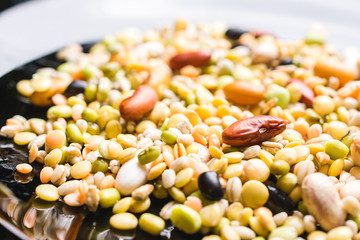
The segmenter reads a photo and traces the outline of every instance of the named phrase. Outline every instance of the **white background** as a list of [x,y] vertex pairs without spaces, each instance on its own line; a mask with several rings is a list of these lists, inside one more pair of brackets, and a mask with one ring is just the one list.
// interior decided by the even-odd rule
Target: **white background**
[[354,0],[265,0],[221,0],[217,1],[209,0],[150,0],[144,1],[136,0],[37,0],[24,3],[0,13],[0,76],[17,66],[45,54],[58,49],[69,43],[76,42],[85,42],[100,39],[104,34],[112,33],[127,27],[138,27],[144,29],[149,29],[165,23],[171,22],[178,17],[186,17],[194,21],[224,21],[233,26],[239,26],[247,29],[251,28],[270,31],[283,38],[297,39],[303,36],[312,23],[322,23],[329,34],[330,41],[337,45],[344,46],[352,46],[360,48],[360,1]]

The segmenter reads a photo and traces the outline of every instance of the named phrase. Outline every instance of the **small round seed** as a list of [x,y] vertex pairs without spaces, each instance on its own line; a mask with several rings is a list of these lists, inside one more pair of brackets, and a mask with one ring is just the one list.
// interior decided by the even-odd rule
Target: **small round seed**
[[57,189],[54,185],[48,184],[42,184],[38,186],[37,186],[35,190],[35,192],[40,198],[41,199],[47,201],[54,201],[58,200],[59,196]]
[[242,201],[245,206],[250,206],[248,207],[256,208],[261,206],[265,204],[268,199],[269,195],[269,191],[268,190],[264,184],[256,180],[251,180],[246,182],[243,186],[241,194]]
[[139,219],[139,225],[141,229],[150,234],[155,236],[159,235],[161,231],[165,228],[165,221],[161,218],[153,214],[149,213],[145,213],[141,215]]
[[14,137],[14,142],[18,145],[25,145],[29,144],[32,140],[36,138],[37,135],[35,133],[29,132],[19,132],[21,133],[16,133]]
[[47,146],[51,149],[60,148],[63,146],[64,146],[66,140],[66,136],[64,132],[59,130],[52,130],[54,131],[50,131],[46,136],[45,142]]
[[143,165],[144,165],[151,162],[155,161],[160,155],[160,150],[156,147],[150,147],[142,151],[138,154],[139,163]]
[[45,167],[41,170],[40,175],[40,181],[43,183],[48,183],[51,179],[51,177],[54,171],[53,168],[49,167]]
[[88,176],[91,171],[92,167],[92,165],[90,161],[81,161],[76,163],[71,167],[70,172],[71,176],[76,179],[81,179],[87,176]]
[[61,149],[53,149],[53,150],[49,152],[50,153],[46,155],[44,159],[44,164],[48,166],[54,166],[58,164],[61,161],[62,157],[62,153],[63,154]]
[[194,171],[192,168],[186,168],[177,173],[175,180],[175,186],[179,188],[183,187],[184,186],[189,183],[192,177],[193,177]]
[[193,234],[199,231],[201,226],[201,218],[199,214],[194,210],[184,205],[177,205],[173,207],[171,215],[171,222],[179,229],[183,231],[188,234]]
[[151,202],[150,198],[146,198],[145,200],[135,200],[133,197],[132,200],[129,210],[129,211],[135,213],[140,213],[145,211],[148,210],[151,204]]
[[109,221],[111,226],[117,229],[122,230],[130,230],[136,228],[138,224],[138,220],[135,215],[134,215],[130,213],[119,213],[112,216]]
[[128,211],[132,202],[132,198],[130,197],[126,197],[119,200],[119,201],[114,204],[113,208],[113,212],[114,214],[121,213]]
[[20,164],[19,163],[16,167],[16,169],[19,173],[26,174],[30,173],[33,169],[33,168],[30,164],[24,163]]
[[101,207],[106,208],[112,207],[120,198],[121,197],[120,194],[118,190],[114,188],[108,188],[100,191],[99,194],[100,199],[99,202]]
[[223,196],[224,193],[219,181],[219,177],[217,173],[212,171],[208,171],[203,173],[199,175],[198,180],[198,185],[200,190],[202,194],[206,199],[215,201],[220,200]]

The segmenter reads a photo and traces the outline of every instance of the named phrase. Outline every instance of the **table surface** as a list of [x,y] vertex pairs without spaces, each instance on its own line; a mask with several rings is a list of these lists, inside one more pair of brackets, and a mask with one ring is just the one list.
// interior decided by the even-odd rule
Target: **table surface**
[[17,66],[60,48],[68,43],[77,42],[85,42],[98,39],[107,34],[116,32],[127,27],[135,27],[143,29],[150,29],[163,24],[170,23],[178,17],[185,17],[195,22],[204,21],[223,21],[233,26],[256,29],[265,29],[283,38],[298,39],[304,35],[311,24],[318,23],[322,24],[329,33],[329,38],[334,44],[342,46],[354,46],[360,49],[360,1],[354,0],[303,0],[224,0],[220,1],[206,0],[174,0],[170,1],[164,0],[153,0],[149,1],[137,0],[128,1],[120,0],[34,0],[19,5],[0,13],[0,76]]

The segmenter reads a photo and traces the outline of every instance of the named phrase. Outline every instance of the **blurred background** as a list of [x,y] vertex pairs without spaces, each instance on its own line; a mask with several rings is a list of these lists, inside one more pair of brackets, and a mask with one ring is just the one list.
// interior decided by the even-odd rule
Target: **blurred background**
[[172,23],[177,17],[185,17],[192,21],[222,21],[234,26],[250,29],[263,30],[274,33],[281,38],[296,39],[302,38],[310,26],[315,23],[321,23],[328,33],[328,40],[338,46],[351,46],[360,48],[360,1],[354,0],[271,0],[224,0],[220,1],[210,0],[171,0],[153,0],[149,1],[137,0],[128,1],[120,0],[0,0],[0,7],[0,68],[0,76],[18,66],[35,58],[56,50],[69,43],[78,42],[82,43],[100,39],[106,34],[116,32],[127,27],[135,27],[143,29],[150,29],[166,23]]

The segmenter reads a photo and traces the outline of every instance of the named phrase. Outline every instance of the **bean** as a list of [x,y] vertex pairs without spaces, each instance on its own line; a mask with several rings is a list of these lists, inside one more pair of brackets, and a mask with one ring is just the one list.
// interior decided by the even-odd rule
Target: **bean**
[[258,235],[262,236],[266,236],[270,233],[269,232],[263,225],[260,220],[260,217],[255,216],[251,216],[249,219],[249,225],[257,234]]
[[134,213],[140,213],[145,211],[148,210],[151,204],[151,202],[150,198],[146,198],[145,200],[135,200],[133,197],[129,210],[130,211]]
[[270,233],[269,238],[269,239],[276,238],[280,238],[286,240],[292,240],[297,238],[297,234],[294,228],[293,227],[283,226],[282,226],[275,229]]
[[160,150],[156,147],[150,147],[142,151],[138,154],[139,163],[143,165],[144,165],[151,162],[155,161],[160,155]]
[[220,205],[219,203],[214,203],[201,208],[200,213],[199,211],[201,218],[203,227],[204,226],[211,227],[215,227],[220,221],[223,215],[223,209]]
[[344,226],[340,226],[332,229],[327,233],[326,239],[329,240],[341,240],[350,239],[353,237],[353,233],[351,229],[348,227]]
[[126,212],[128,211],[132,202],[132,198],[130,197],[125,197],[116,202],[113,207],[113,210],[112,210],[114,214]]
[[19,93],[26,97],[30,97],[34,92],[34,90],[32,86],[31,85],[30,80],[22,80],[20,81],[16,84],[16,88]]
[[225,224],[223,225],[222,226],[220,231],[222,238],[222,239],[227,240],[240,240],[240,236],[238,234],[233,228],[226,224]]
[[160,233],[165,227],[165,221],[161,218],[153,214],[149,213],[145,213],[141,215],[139,219],[139,225],[141,229],[150,234],[155,236],[160,235]]
[[16,167],[16,169],[19,173],[26,174],[30,173],[33,169],[33,168],[30,164],[24,163],[20,164],[19,163]]
[[220,200],[223,196],[223,190],[220,184],[218,175],[216,172],[210,171],[209,172],[205,172],[199,175],[198,180],[198,185],[201,192],[204,197],[209,200],[215,201]]
[[188,234],[193,234],[199,231],[201,227],[201,218],[199,214],[194,210],[184,205],[177,205],[173,207],[171,215],[171,221],[176,227],[182,231],[183,231]]
[[54,149],[50,152],[48,153],[44,159],[44,164],[48,166],[54,166],[60,163],[60,162],[62,158],[62,154],[63,156],[62,150],[58,149]]
[[312,232],[308,235],[308,239],[311,240],[326,240],[326,233],[318,230]]
[[96,98],[97,89],[97,85],[90,83],[85,87],[84,91],[85,99],[88,101],[94,101]]
[[46,135],[45,142],[47,146],[51,149],[60,148],[64,145],[66,141],[66,137],[65,133],[59,130],[55,130],[51,131]]
[[329,176],[333,176],[335,177],[339,176],[341,172],[342,172],[345,165],[345,163],[344,159],[338,159],[334,161],[330,166],[329,171],[328,169],[328,174]]
[[70,141],[72,142],[81,143],[79,144],[83,143],[83,139],[84,140],[81,132],[77,125],[73,123],[69,123],[66,128],[66,132],[69,137]]
[[138,224],[138,219],[133,214],[129,213],[119,213],[112,216],[109,221],[111,226],[117,229],[122,230],[130,230],[136,228]]
[[175,180],[175,186],[179,188],[183,187],[190,182],[191,178],[193,177],[194,171],[192,168],[186,168],[177,173]]
[[248,180],[243,186],[241,194],[242,201],[245,206],[248,206],[254,208],[260,207],[266,203],[269,197],[269,192],[265,185],[262,183],[256,180]]
[[173,145],[177,143],[177,136],[175,134],[168,130],[164,131],[163,131],[161,135],[161,140],[165,142],[166,144]]
[[99,192],[100,201],[99,202],[101,207],[106,208],[112,207],[120,198],[121,197],[119,191],[114,188],[106,188],[108,189],[104,189]]
[[296,162],[296,150],[292,148],[282,148],[284,149],[280,149],[275,155],[274,161],[275,160],[283,160],[287,162],[290,166]]
[[56,106],[53,106],[49,108],[47,112],[47,116],[49,119],[66,118],[70,118],[72,115],[72,109],[70,106],[66,105],[60,105]]
[[293,227],[296,231],[298,235],[302,235],[300,234],[304,233],[305,227],[303,220],[300,218],[295,216],[291,216],[287,218],[284,224],[284,226],[286,226]]
[[108,170],[109,165],[107,161],[103,159],[99,158],[93,162],[92,165],[91,172],[95,173],[100,172],[106,173]]
[[325,115],[330,113],[334,111],[335,109],[335,104],[333,99],[328,96],[324,95],[320,95],[314,98],[313,107],[315,111],[321,115]]
[[115,186],[119,191],[122,195],[127,195],[131,194],[132,191],[146,183],[147,173],[147,167],[143,165],[141,165],[138,161],[138,159],[135,155],[135,157],[123,164],[117,174],[115,182]]
[[98,118],[98,114],[95,110],[88,107],[84,109],[81,114],[81,118],[87,121],[88,122],[96,123]]
[[48,184],[41,184],[36,187],[35,192],[40,198],[41,199],[47,201],[54,201],[58,200],[59,196],[57,189],[54,185]]
[[35,133],[29,132],[19,132],[21,133],[16,133],[14,137],[14,142],[18,145],[25,145],[29,144],[32,140],[36,138],[37,135]]
[[204,236],[201,240],[222,240],[222,238],[220,236],[216,235],[206,235],[208,236]]
[[117,120],[111,120],[106,124],[105,129],[105,131],[107,138],[111,139],[112,138],[116,138],[122,131],[122,127],[119,121]]
[[328,141],[325,145],[325,153],[327,153],[329,155],[331,159],[335,160],[337,159],[346,157],[349,152],[349,148],[344,144],[338,140],[331,140],[333,141]]
[[183,203],[185,201],[186,197],[185,195],[179,188],[175,187],[171,187],[169,190],[169,193],[172,198],[177,201]]
[[242,29],[236,28],[230,28],[225,32],[225,36],[232,40],[236,40],[244,34],[249,32],[247,31]]
[[43,183],[47,183],[51,180],[51,176],[52,176],[54,170],[52,169],[54,168],[48,167],[44,167],[40,172],[40,181]]
[[278,161],[274,161],[270,166],[270,172],[275,175],[283,175],[290,171],[290,166],[287,161],[281,160],[276,160]]
[[81,179],[89,175],[90,172],[92,167],[91,162],[87,161],[81,161],[76,163],[71,167],[70,172],[71,176],[76,179]]
[[151,168],[147,177],[147,180],[153,180],[159,177],[165,170],[167,166],[166,167],[166,163],[162,162],[158,164]]
[[277,85],[272,85],[266,93],[265,96],[266,101],[268,101],[271,99],[276,98],[277,100],[277,106],[284,108],[289,104],[290,100],[290,95],[288,90],[287,89]]
[[266,164],[262,161],[259,159],[251,159],[247,161],[246,162],[244,166],[244,172],[247,179],[252,180],[257,180],[261,182],[263,182],[269,177],[270,171]]
[[281,176],[278,180],[276,184],[277,188],[278,188],[282,191],[286,193],[290,193],[296,185],[298,180],[296,175],[292,173],[286,173],[285,175]]

